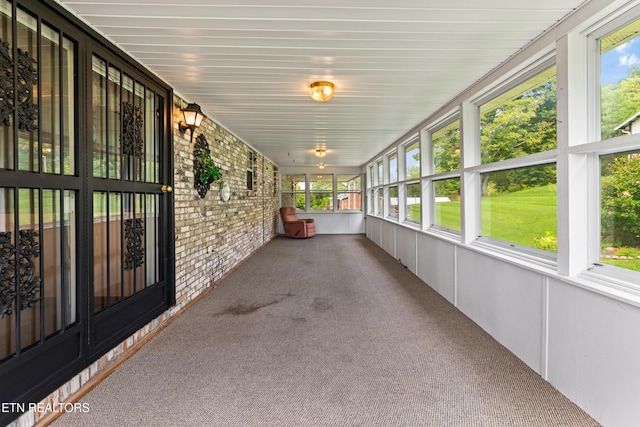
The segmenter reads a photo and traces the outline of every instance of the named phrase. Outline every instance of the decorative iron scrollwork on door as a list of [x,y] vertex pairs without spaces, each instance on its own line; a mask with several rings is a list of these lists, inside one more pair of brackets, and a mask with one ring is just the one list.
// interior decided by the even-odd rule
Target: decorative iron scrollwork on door
[[16,277],[15,272],[14,247],[11,243],[11,232],[2,232],[0,235],[0,319],[6,314],[10,314],[12,311],[12,305],[15,298],[15,283]]
[[144,145],[142,134],[144,124],[141,109],[128,102],[123,102],[123,130],[122,134],[123,146],[123,153],[127,155],[132,155],[138,158],[142,157]]
[[41,277],[35,277],[36,270],[34,260],[39,257],[40,245],[36,239],[39,235],[35,230],[19,230],[19,261],[16,267],[15,254],[15,248],[11,242],[11,232],[0,232],[0,319],[5,315],[13,313],[13,304],[19,293],[20,299],[19,310],[23,310],[31,306],[39,300]]
[[33,103],[33,86],[38,84],[37,75],[36,61],[31,57],[29,53],[18,48],[18,78],[16,86],[18,102],[18,107],[19,129],[29,131],[33,131],[38,129],[37,123],[39,112],[37,105]]
[[143,246],[142,240],[144,233],[144,220],[139,218],[129,219],[125,220],[125,239],[126,243],[125,264],[125,270],[132,270],[143,265],[145,261],[145,250]]
[[38,129],[38,123],[39,112],[38,105],[33,102],[33,86],[38,84],[37,65],[36,61],[31,57],[30,53],[18,48],[17,53],[17,77],[14,73],[14,62],[11,56],[9,44],[0,39],[0,123],[6,126],[10,126],[12,113],[17,109],[13,102],[17,102],[18,122],[18,128],[27,131],[33,131]]
[[13,63],[9,51],[9,44],[0,40],[0,123],[5,126],[11,126],[11,117],[14,109],[13,106]]

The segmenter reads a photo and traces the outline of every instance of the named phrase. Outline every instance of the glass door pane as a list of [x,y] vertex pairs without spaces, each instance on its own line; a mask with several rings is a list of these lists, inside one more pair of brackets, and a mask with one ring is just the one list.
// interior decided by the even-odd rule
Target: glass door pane
[[0,360],[15,353],[15,321],[12,315],[13,311],[15,310],[13,296],[15,290],[12,282],[15,277],[15,258],[13,252],[13,248],[15,248],[15,222],[14,190],[10,188],[4,188],[0,187]]
[[[0,103],[0,169],[5,169],[12,170],[15,168],[14,161],[14,130],[12,101],[8,99],[3,99]],[[5,0],[0,0],[0,43],[1,55],[5,58],[11,58],[13,50],[12,14],[11,3]],[[6,78],[13,66],[13,61],[7,62],[3,61],[3,66],[0,70],[0,75]],[[0,359],[2,356],[2,343],[0,343]]]
[[[18,352],[65,328],[76,320],[76,314],[75,238],[76,234],[75,215],[75,192],[49,189],[23,189],[0,188],[0,206],[2,214],[0,218],[0,359]],[[20,331],[19,336],[14,335],[16,330]]]
[[27,65],[23,71],[24,75],[21,82],[15,84],[15,89],[18,93],[18,102],[20,106],[18,113],[18,164],[20,170],[36,172],[40,171],[38,131],[39,124],[38,115],[38,93],[40,89],[38,85],[37,64],[39,59],[37,53],[38,42],[37,19],[21,9],[18,9],[17,18],[17,35],[18,58],[13,59]]

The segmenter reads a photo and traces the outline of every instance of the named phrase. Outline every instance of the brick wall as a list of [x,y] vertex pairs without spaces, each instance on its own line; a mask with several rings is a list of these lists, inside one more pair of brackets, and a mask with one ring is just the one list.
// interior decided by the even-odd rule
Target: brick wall
[[[229,132],[206,118],[194,134],[194,143],[189,143],[189,131],[182,136],[178,131],[179,116],[175,116],[175,161],[174,168],[176,247],[176,306],[171,311],[178,311],[195,296],[215,282],[275,236],[277,231],[278,200],[274,188],[274,164],[257,153],[253,168],[255,185],[253,191],[247,191],[247,172],[249,155],[253,150]],[[208,141],[213,162],[221,167],[223,180],[230,185],[231,197],[227,202],[222,202],[218,183],[214,183],[204,198],[200,198],[194,187],[193,152],[196,136],[203,133]],[[178,106],[181,100],[175,99]]]
[[[249,155],[252,149],[226,130],[207,118],[196,131],[191,144],[189,132],[181,134],[178,129],[180,112],[178,107],[174,107],[174,180],[176,276],[176,305],[136,332],[40,402],[40,407],[64,408],[64,402],[74,402],[103,377],[136,350],[174,318],[191,302],[277,235],[278,201],[276,183],[277,167],[257,152],[253,168],[255,186],[253,191],[247,191],[247,169]],[[196,135],[204,134],[209,144],[213,160],[223,171],[223,179],[231,187],[231,198],[226,202],[221,201],[219,186],[214,183],[204,199],[200,197],[194,187],[193,152]],[[8,427],[28,427],[37,424],[46,424],[57,417],[59,413],[28,411]],[[173,106],[187,105],[180,99],[175,97]]]

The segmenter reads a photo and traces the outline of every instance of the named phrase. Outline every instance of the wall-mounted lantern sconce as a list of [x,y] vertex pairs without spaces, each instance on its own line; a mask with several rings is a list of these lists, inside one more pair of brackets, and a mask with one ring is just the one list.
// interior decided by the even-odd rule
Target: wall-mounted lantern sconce
[[204,117],[204,116],[199,105],[194,103],[190,103],[183,109],[181,109],[184,119],[184,125],[182,121],[179,122],[179,129],[182,134],[188,129],[192,130],[191,131],[190,143],[193,141],[193,133],[196,128],[199,127]]

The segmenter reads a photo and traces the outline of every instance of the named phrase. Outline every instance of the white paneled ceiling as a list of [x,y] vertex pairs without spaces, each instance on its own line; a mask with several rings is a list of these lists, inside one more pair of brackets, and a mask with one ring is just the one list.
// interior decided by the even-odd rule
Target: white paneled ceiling
[[[171,85],[177,94],[189,101],[198,103],[206,114],[282,167],[315,165],[319,162],[312,152],[318,146],[326,147],[328,152],[323,161],[329,166],[360,166],[574,10],[583,0],[201,0],[143,0],[119,1],[97,0],[57,0],[61,4]],[[308,96],[307,86],[315,80],[331,80],[336,86],[336,96],[328,102],[318,104]]]

